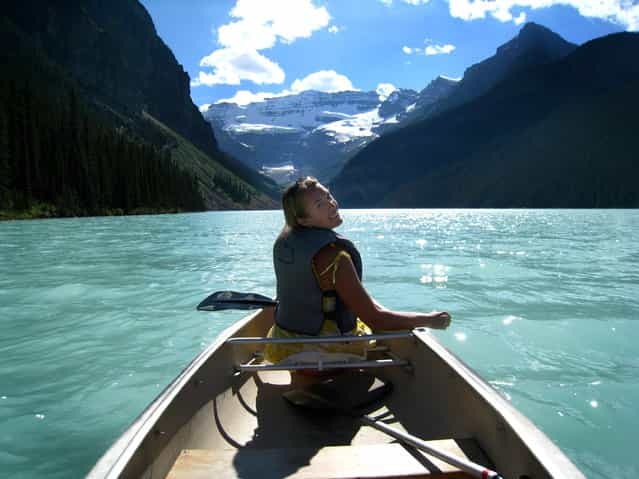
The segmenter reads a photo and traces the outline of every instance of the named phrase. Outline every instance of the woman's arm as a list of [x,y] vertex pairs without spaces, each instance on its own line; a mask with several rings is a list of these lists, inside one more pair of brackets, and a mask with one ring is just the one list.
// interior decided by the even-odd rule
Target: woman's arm
[[410,329],[420,326],[424,326],[436,329],[446,329],[450,323],[451,319],[450,315],[446,312],[419,313],[415,312],[403,312],[388,310],[375,301],[364,288],[358,277],[352,261],[348,258],[342,258],[336,273],[335,287],[339,296],[349,309],[374,330],[385,330]]

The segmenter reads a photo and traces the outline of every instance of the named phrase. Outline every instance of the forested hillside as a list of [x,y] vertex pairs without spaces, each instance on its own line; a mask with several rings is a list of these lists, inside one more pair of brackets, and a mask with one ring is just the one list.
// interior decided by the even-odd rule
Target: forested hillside
[[67,91],[53,101],[50,97],[41,95],[29,82],[17,86],[14,81],[1,81],[0,87],[0,203],[4,210],[23,211],[27,214],[46,216],[73,216],[172,211],[178,210],[195,211],[205,209],[195,176],[177,166],[172,159],[168,149],[159,149],[99,121],[82,103],[73,89]]
[[0,210],[0,217],[60,216],[272,207],[277,191],[277,185],[218,150],[212,132],[190,99],[188,76],[159,37],[146,10],[136,0],[115,0],[107,6],[98,0],[55,3],[38,0],[27,0],[7,6],[0,19],[1,58],[4,72],[0,80]]

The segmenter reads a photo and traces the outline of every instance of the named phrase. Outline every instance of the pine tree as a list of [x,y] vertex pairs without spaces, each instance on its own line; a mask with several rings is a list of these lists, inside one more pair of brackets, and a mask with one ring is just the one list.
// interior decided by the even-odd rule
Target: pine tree
[[10,176],[11,175],[11,171],[9,163],[9,149],[8,124],[5,112],[3,108],[0,108],[0,209],[12,209],[11,196],[10,192],[12,184]]
[[34,162],[32,134],[33,127],[32,118],[32,111],[31,92],[28,81],[23,88],[21,99],[21,105],[22,113],[20,126],[21,130],[21,140],[23,145],[22,168],[22,179],[24,187],[24,209],[30,208],[33,197],[33,162]]
[[166,148],[159,149],[141,139],[123,127],[115,128],[110,124],[101,122],[84,103],[74,88],[68,88],[65,93],[52,95],[43,84],[31,89],[27,81],[17,88],[14,82],[0,78],[0,209],[27,209],[33,200],[55,204],[59,215],[68,216],[102,213],[120,209],[125,212],[131,212],[138,208],[198,210],[204,207],[198,183],[194,176],[180,168],[171,158],[170,150]]

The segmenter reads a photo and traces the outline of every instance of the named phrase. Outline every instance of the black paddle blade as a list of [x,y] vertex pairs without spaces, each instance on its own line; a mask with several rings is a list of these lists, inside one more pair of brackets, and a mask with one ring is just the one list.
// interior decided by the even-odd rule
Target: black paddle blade
[[197,310],[204,311],[215,311],[232,309],[245,310],[262,308],[277,305],[276,301],[264,295],[253,293],[246,293],[230,291],[218,291],[210,295],[197,306]]

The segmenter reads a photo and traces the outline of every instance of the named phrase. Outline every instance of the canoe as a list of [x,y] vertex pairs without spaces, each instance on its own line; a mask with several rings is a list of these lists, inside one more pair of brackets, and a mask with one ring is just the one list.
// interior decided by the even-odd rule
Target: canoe
[[[367,416],[450,454],[497,471],[504,478],[529,479],[562,478],[585,479],[583,475],[556,445],[475,372],[439,343],[427,329],[418,328],[411,332],[381,335],[366,359],[359,362],[325,361],[313,365],[305,364],[271,365],[263,362],[261,353],[267,332],[273,321],[273,308],[265,308],[252,313],[227,329],[180,373],[139,416],[93,467],[87,477],[91,479],[104,478],[267,478],[462,478],[473,477],[459,468],[363,423],[356,416],[328,410],[313,410],[297,407],[284,400],[286,394],[332,381],[350,389],[338,400],[370,394],[375,388],[371,384],[392,385],[392,391],[368,405]],[[301,375],[290,370],[311,368],[337,372],[333,377]]]

